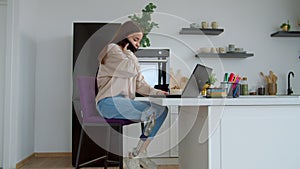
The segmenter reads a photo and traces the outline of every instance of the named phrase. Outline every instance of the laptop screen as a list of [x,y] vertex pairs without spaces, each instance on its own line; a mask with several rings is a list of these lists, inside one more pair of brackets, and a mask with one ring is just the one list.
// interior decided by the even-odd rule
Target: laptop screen
[[211,74],[213,69],[200,64],[197,64],[194,69],[183,91],[181,97],[186,98],[193,98],[198,97],[200,93],[202,88],[205,84],[208,79],[210,74]]

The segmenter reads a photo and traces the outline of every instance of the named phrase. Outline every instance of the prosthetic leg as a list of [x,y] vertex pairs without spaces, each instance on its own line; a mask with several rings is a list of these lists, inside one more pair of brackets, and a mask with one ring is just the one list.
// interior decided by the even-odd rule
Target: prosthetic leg
[[[127,165],[126,169],[140,169],[140,165],[141,166],[146,169],[157,169],[157,165],[154,162],[147,158],[140,158],[138,157],[141,152],[145,150],[148,145],[145,140],[140,139],[136,148],[135,147],[133,151],[130,155],[129,153],[130,158],[125,160],[125,164]],[[144,134],[147,138],[151,132],[155,124],[155,114],[153,113],[149,118],[144,129]]]
[[[150,117],[149,115],[149,119],[146,123],[146,125],[144,129],[144,134],[147,138],[151,132],[153,127],[154,127],[155,123],[155,114],[153,113]],[[140,139],[136,148],[135,147],[133,153],[132,151],[132,156],[133,158],[137,156],[141,153],[142,150],[145,150],[146,146],[145,148],[145,140]]]

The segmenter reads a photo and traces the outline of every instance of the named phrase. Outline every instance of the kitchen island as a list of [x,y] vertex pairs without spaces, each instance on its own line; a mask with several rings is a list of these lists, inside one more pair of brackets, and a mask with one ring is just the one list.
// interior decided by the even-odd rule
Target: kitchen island
[[179,106],[179,113],[178,120],[179,136],[178,140],[179,146],[179,165],[180,169],[251,169],[280,169],[284,168],[291,169],[298,169],[300,165],[299,156],[300,158],[300,96],[250,96],[249,97],[209,99],[203,98],[186,98],[182,99],[166,98],[149,98],[153,102],[161,105],[174,106]]

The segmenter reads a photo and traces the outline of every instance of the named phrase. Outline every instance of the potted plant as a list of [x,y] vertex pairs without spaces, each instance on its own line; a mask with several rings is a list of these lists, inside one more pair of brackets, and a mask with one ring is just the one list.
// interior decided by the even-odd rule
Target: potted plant
[[132,16],[128,16],[132,21],[136,23],[143,29],[144,33],[143,37],[141,41],[141,46],[144,47],[148,47],[151,45],[148,36],[147,36],[152,29],[152,28],[157,27],[158,29],[158,24],[154,22],[151,21],[151,15],[154,11],[155,8],[156,10],[156,5],[152,4],[154,3],[148,3],[150,4],[146,5],[144,9],[142,9],[142,13],[141,16],[134,14]]
[[201,95],[206,96],[207,92],[207,89],[211,87],[213,84],[214,86],[214,84],[217,80],[216,75],[213,73],[209,75],[208,79],[205,84],[202,88],[201,93]]
[[289,19],[288,21],[287,19],[287,23],[281,23],[283,24],[279,27],[284,31],[289,31],[290,29]]

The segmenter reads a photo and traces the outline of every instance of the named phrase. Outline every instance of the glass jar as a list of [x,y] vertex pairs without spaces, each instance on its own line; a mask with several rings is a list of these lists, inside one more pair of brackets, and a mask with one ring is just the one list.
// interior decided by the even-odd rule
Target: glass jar
[[241,87],[241,93],[239,94],[244,95],[248,95],[249,94],[248,87],[247,77],[243,77],[240,83]]

